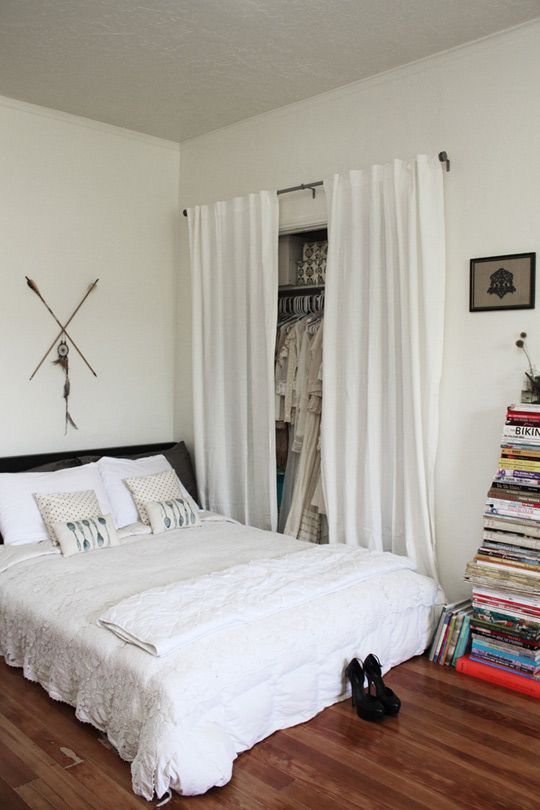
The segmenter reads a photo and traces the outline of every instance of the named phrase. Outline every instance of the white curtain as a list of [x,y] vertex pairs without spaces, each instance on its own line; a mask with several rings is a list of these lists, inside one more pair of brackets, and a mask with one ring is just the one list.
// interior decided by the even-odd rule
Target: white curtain
[[419,156],[414,161],[401,161],[335,176],[325,183],[329,221],[329,247],[327,268],[323,357],[324,383],[322,426],[322,468],[331,542],[341,542],[408,555],[422,572],[436,577],[434,522],[434,469],[438,437],[439,388],[442,366],[445,280],[445,241],[442,168],[437,157]]
[[277,313],[279,211],[276,192],[265,192],[188,210],[192,272],[194,418],[195,458],[200,495],[203,506],[259,528],[275,529],[277,522],[274,399],[274,353]]

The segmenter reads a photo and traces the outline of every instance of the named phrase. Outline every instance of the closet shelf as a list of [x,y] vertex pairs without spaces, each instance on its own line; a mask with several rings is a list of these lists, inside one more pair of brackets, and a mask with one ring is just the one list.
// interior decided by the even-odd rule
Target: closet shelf
[[278,289],[279,295],[302,294],[311,294],[321,292],[325,289],[325,285],[323,284],[321,285],[280,285]]

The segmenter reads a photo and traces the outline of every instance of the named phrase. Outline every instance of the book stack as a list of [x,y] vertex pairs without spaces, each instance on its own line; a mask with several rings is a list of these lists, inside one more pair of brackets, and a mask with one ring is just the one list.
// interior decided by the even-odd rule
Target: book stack
[[471,600],[469,599],[447,605],[443,610],[429,652],[429,660],[441,665],[455,666],[458,659],[466,653],[469,647],[470,633],[469,625],[472,611]]
[[[457,668],[480,677],[478,665],[502,671],[498,682],[515,689],[515,679],[504,678],[504,672],[523,678],[540,681],[540,405],[520,405],[508,407],[498,470],[488,494],[484,516],[483,542],[474,558],[467,566],[466,577],[473,585],[471,628],[472,640],[470,657]],[[487,680],[497,680],[496,674],[491,672]],[[540,690],[527,690],[540,697]]]

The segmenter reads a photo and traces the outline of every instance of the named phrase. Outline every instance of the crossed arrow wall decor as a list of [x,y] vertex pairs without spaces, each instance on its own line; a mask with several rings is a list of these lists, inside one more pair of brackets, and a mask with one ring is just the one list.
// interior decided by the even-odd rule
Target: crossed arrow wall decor
[[52,362],[64,371],[64,381],[63,396],[65,404],[65,432],[67,435],[68,425],[78,430],[78,428],[69,411],[70,382],[69,377],[69,346],[66,337],[93,375],[98,376],[67,330],[68,327],[91,293],[97,286],[99,279],[95,280],[90,286],[82,299],[65,324],[62,324],[44,298],[35,282],[26,276],[27,285],[37,296],[60,328],[60,331],[46,351],[31,375],[31,381],[59,340],[57,351],[58,358]]

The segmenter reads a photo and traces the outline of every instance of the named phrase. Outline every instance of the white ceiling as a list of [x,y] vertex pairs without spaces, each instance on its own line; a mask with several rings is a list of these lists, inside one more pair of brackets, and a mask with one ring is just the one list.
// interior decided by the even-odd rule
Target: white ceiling
[[406,63],[540,16],[540,0],[152,0],[143,4],[132,0],[0,0],[0,94],[173,140],[179,141]]

